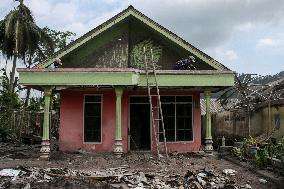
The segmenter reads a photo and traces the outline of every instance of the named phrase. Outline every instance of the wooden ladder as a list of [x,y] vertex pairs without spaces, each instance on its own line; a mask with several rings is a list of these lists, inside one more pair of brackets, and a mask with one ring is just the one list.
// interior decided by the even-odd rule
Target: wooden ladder
[[[164,142],[164,150],[165,148],[166,159],[168,159],[168,153],[166,141],[166,137],[164,123],[162,108],[160,96],[160,93],[157,80],[156,66],[153,60],[153,55],[152,48],[150,51],[152,71],[154,76],[154,82],[152,83],[150,82],[149,77],[149,69],[148,62],[146,54],[146,48],[144,47],[143,49],[144,53],[145,71],[147,80],[147,84],[148,94],[151,112],[151,118],[152,124],[154,131],[154,136],[156,141],[158,158],[160,160],[159,140],[158,139],[156,131],[157,131],[156,128],[160,129],[159,128],[159,122],[161,123],[163,132]],[[157,97],[157,102],[156,106],[153,106],[152,99],[152,97]],[[156,109],[159,113],[159,118],[155,118],[154,113]],[[152,94],[152,89],[154,90],[155,88],[155,92],[156,93]]]

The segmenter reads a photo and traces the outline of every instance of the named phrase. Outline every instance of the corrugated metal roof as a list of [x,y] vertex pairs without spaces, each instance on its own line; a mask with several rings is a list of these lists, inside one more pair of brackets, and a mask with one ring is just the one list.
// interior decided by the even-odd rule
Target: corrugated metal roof
[[[216,99],[210,99],[210,109],[211,113],[214,113],[212,114],[220,112],[225,111],[221,104],[220,105],[220,101]],[[205,115],[206,113],[206,106],[205,99],[200,99],[200,105],[201,111],[201,115]]]

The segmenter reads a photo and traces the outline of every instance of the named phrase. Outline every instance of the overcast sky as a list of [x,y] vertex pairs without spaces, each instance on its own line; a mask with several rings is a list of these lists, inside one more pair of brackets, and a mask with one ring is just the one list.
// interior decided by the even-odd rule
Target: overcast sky
[[[209,55],[233,70],[241,73],[274,74],[284,70],[284,0],[134,0],[28,0],[23,1],[30,7],[38,24],[42,27],[47,26],[51,28],[64,31],[67,30],[77,33],[78,37],[105,21],[124,9],[131,4],[137,9],[160,24],[172,31]],[[14,7],[18,4],[12,0],[0,0],[0,20]]]

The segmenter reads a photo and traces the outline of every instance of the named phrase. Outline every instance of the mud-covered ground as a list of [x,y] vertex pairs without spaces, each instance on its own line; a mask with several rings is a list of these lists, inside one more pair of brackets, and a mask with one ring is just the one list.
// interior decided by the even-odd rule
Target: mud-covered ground
[[244,162],[240,165],[224,159],[219,158],[217,154],[210,156],[201,153],[171,154],[168,161],[164,156],[159,162],[156,155],[149,153],[129,153],[118,159],[112,153],[104,154],[95,154],[83,152],[79,153],[71,153],[53,152],[50,161],[44,161],[39,158],[39,152],[40,146],[15,145],[0,143],[0,171],[4,169],[20,170],[19,176],[11,177],[0,176],[0,188],[23,188],[27,189],[32,188],[134,188],[138,189],[147,188],[227,188],[253,188],[257,189],[268,188],[284,188],[284,181],[280,174],[268,169],[263,170],[259,170],[249,163]]

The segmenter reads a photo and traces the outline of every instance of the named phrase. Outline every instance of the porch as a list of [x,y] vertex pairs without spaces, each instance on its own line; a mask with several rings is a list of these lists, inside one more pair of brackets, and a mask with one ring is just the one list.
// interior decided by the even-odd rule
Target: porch
[[[61,150],[72,151],[80,149],[85,149],[97,152],[112,151],[119,156],[123,153],[132,150],[134,144],[131,145],[130,107],[132,103],[129,99],[133,96],[142,96],[147,97],[146,86],[146,76],[144,71],[130,68],[119,69],[99,68],[101,69],[91,68],[82,69],[80,68],[62,68],[48,69],[18,69],[21,75],[20,80],[21,84],[42,90],[44,91],[45,101],[45,107],[42,149],[42,157],[48,158],[50,152],[49,141],[49,121],[50,97],[53,92],[59,92],[61,99],[61,116],[60,137],[59,141]],[[200,109],[199,101],[201,93],[204,93],[206,101],[206,151],[211,153],[212,149],[211,125],[210,114],[210,97],[212,92],[232,85],[234,80],[233,72],[229,71],[203,70],[194,71],[190,70],[157,70],[157,76],[158,84],[161,89],[161,96],[191,96],[192,116],[192,138],[185,140],[175,141],[179,136],[175,126],[174,134],[166,137],[172,138],[166,143],[170,151],[199,151],[201,142]],[[98,141],[85,141],[84,128],[84,110],[85,96],[101,96],[101,119],[100,123],[102,129],[93,132],[100,132],[101,134]],[[154,130],[149,123],[150,141],[150,147],[147,149],[155,152],[157,145],[154,134],[159,134],[158,129]],[[150,74],[150,81],[155,78]],[[153,113],[158,116],[157,112]]]

